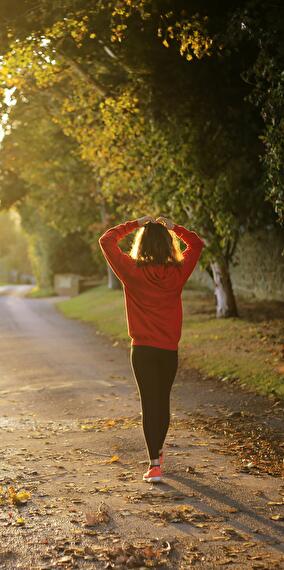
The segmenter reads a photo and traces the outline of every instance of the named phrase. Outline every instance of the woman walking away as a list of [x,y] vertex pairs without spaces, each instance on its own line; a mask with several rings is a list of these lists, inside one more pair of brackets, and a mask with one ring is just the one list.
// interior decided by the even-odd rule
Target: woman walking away
[[[163,455],[163,446],[170,423],[170,394],[178,366],[178,344],[181,336],[182,320],[182,302],[181,295],[183,287],[196,266],[205,242],[194,232],[162,216],[155,219],[149,215],[117,225],[107,230],[98,240],[104,256],[123,285],[128,332],[131,339],[130,362],[141,400],[143,430],[149,458],[149,467],[142,479],[148,482],[161,482]],[[118,245],[118,241],[138,228],[129,254],[123,252]],[[181,239],[188,247],[181,253],[177,237]]]

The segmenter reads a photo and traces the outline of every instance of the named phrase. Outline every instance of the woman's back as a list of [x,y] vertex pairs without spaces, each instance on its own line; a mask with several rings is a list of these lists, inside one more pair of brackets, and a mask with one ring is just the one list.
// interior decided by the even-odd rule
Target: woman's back
[[136,345],[141,344],[176,350],[181,334],[182,321],[181,282],[180,271],[179,267],[153,266],[136,267],[124,284],[125,304],[129,335],[132,339],[132,345]]
[[99,242],[105,257],[124,286],[125,304],[128,329],[128,333],[131,338],[131,345],[137,345],[141,344],[154,346],[171,350],[176,350],[181,336],[182,320],[182,309],[181,294],[183,286],[192,272],[198,260],[204,244],[203,240],[194,232],[175,224],[172,231],[186,243],[187,247],[183,254],[183,262],[178,264],[173,263],[159,264],[148,262],[139,265],[132,257],[121,251],[117,242],[135,229],[139,227],[138,220],[132,220],[114,227],[101,236]]

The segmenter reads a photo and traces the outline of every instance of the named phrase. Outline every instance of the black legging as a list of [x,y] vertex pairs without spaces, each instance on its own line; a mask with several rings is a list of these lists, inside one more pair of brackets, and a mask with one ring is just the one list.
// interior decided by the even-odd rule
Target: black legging
[[130,359],[131,365],[140,395],[142,410],[142,422],[144,434],[150,460],[155,459],[159,457],[159,450],[161,450],[169,427],[170,419],[170,394],[177,370],[178,364],[178,350],[170,350],[152,346],[140,345],[132,345],[130,351]]

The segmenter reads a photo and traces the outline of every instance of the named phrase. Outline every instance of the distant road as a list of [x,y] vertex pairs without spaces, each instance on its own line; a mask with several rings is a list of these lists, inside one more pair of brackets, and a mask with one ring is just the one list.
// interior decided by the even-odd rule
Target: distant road
[[26,294],[29,290],[33,289],[34,285],[19,285],[7,284],[9,285],[0,286],[0,295],[11,295],[22,296]]

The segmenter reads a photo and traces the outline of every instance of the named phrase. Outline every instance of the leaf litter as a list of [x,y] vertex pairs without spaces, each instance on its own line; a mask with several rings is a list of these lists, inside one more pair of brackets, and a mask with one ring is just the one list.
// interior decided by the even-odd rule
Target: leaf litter
[[[157,559],[153,556],[146,556],[147,548],[155,549],[149,542],[139,547],[139,555],[135,556],[134,548],[138,548],[136,544],[128,543],[121,544],[121,538],[113,539],[114,543],[119,541],[119,546],[111,547],[104,542],[111,539],[111,533],[99,534],[98,529],[110,521],[109,513],[101,506],[96,512],[88,511],[89,519],[86,518],[85,529],[81,528],[81,534],[95,537],[101,544],[81,547],[68,544],[56,562],[61,566],[75,563],[77,559],[82,557],[86,560],[99,560],[105,562],[105,568],[115,568],[119,569],[141,567],[156,567],[160,566],[172,568],[172,565],[166,566],[169,562],[168,557],[163,551]],[[192,507],[181,505],[172,509],[153,509],[147,513],[154,517],[170,523],[187,523],[205,529],[215,521],[218,520],[203,514],[194,512]],[[146,501],[155,505],[170,500],[175,502],[182,501],[189,497],[177,492],[133,492],[125,499],[132,503]],[[8,493],[8,488],[0,488],[0,499],[17,507],[27,504],[32,495],[27,491],[28,485],[24,489],[13,483]],[[134,426],[135,418],[125,418],[121,421],[109,420],[105,418],[99,427],[98,431],[120,428],[124,425],[126,429]],[[246,549],[246,538],[229,528],[221,530],[223,536],[214,538],[217,540],[236,541]],[[233,546],[236,550],[228,551],[227,556],[219,560],[219,566],[231,564],[234,559],[242,551]],[[93,454],[105,456],[103,463],[119,463],[121,458],[117,455],[82,450],[89,454]],[[256,469],[256,460],[246,456],[244,467],[252,472]],[[196,563],[200,554],[194,549],[187,554],[192,565]],[[13,526],[25,527],[25,519],[19,516],[13,521]],[[133,478],[133,473],[128,470],[116,477],[127,480]],[[118,487],[102,487],[92,492],[113,492]],[[50,459],[64,460],[64,455],[50,454]],[[279,521],[283,520],[282,515],[277,513],[271,516],[272,520]],[[250,440],[245,450],[246,453],[251,453],[253,440]],[[250,559],[258,563],[259,554],[250,554]],[[271,506],[282,506],[282,501],[271,501]],[[234,437],[228,431],[229,445],[234,442],[229,440]],[[125,511],[120,513],[125,517],[133,513]],[[238,454],[240,447],[240,439],[235,447]],[[72,483],[66,483],[74,491],[76,486]],[[228,430],[228,427],[223,425],[222,429]],[[223,447],[219,453],[225,453]],[[253,548],[253,542],[247,548]],[[179,568],[188,568],[188,564]],[[171,553],[174,548],[171,543]],[[81,488],[75,490],[82,492]],[[53,506],[58,509],[58,504]],[[17,532],[24,532],[18,529]]]
[[197,511],[193,506],[185,505],[179,505],[177,506],[171,507],[163,509],[162,508],[156,509],[151,509],[147,511],[147,515],[148,514],[156,519],[159,519],[164,522],[177,523],[187,523],[198,528],[206,528],[213,523],[219,521],[223,521],[224,519],[222,516],[214,517],[211,515]]
[[282,434],[274,430],[258,421],[254,422],[254,414],[245,411],[241,411],[237,413],[223,413],[220,417],[204,415],[198,412],[192,413],[188,413],[190,419],[172,419],[172,425],[173,429],[187,429],[196,430],[196,428],[209,433],[215,433],[226,438],[226,445],[223,447],[218,447],[214,448],[214,452],[226,455],[233,454],[240,465],[240,471],[253,474],[257,476],[266,473],[275,477],[283,475],[284,448],[281,446]]
[[113,428],[128,429],[139,426],[141,422],[140,416],[130,417],[126,417],[116,417],[115,419],[105,418],[99,418],[95,420],[85,420],[84,423],[80,423],[80,429],[84,431],[90,431],[90,430],[98,432],[108,430]]
[[[118,538],[113,538],[113,544],[93,544],[81,546],[69,544],[67,541],[55,546],[55,550],[61,550],[60,557],[56,558],[56,562],[53,562],[51,568],[58,565],[72,564],[76,563],[76,560],[81,558],[87,561],[99,561],[104,564],[103,568],[108,569],[114,568],[118,570],[125,570],[125,568],[155,568],[163,566],[163,568],[172,568],[169,558],[174,551],[174,544],[162,539],[142,540],[137,539],[132,542]],[[97,538],[105,539],[112,538],[102,536]],[[54,558],[47,554],[48,558]],[[115,545],[116,541],[121,544]]]

